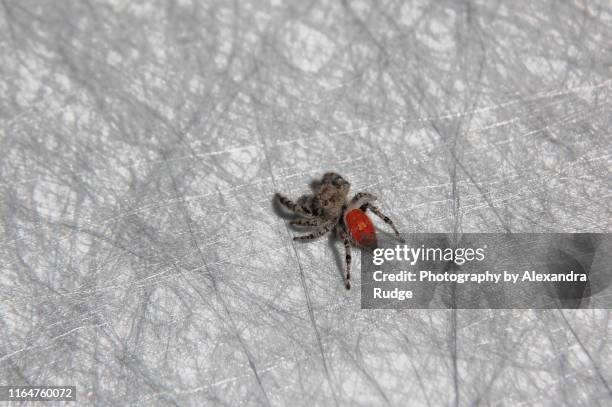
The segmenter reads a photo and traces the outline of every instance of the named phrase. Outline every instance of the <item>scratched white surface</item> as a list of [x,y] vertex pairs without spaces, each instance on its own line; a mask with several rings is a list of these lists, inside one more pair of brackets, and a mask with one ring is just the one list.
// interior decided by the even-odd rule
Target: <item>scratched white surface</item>
[[5,0],[0,5],[0,384],[76,384],[79,405],[252,405],[599,406],[611,405],[612,383],[609,311],[361,311],[358,272],[353,291],[342,287],[342,246],[326,238],[311,244],[293,245],[287,224],[271,204],[275,190],[296,198],[324,171],[336,170],[352,181],[353,189],[377,193],[383,210],[406,232],[530,232],[611,231],[612,8],[609,2],[305,1],[66,2]]

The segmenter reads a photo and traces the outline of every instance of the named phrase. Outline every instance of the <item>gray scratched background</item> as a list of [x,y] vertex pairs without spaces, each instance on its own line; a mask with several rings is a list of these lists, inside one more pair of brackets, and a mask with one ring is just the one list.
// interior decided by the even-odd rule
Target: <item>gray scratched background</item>
[[609,1],[273,1],[68,1],[2,0],[0,8],[0,384],[77,384],[79,405],[140,406],[256,405],[593,406],[612,406],[612,361],[610,312],[606,310],[554,311],[361,311],[358,272],[353,291],[342,287],[342,245],[325,238],[312,244],[292,245],[290,229],[271,203],[276,190],[295,197],[307,192],[309,182],[330,169],[346,175],[356,189],[378,194],[382,208],[406,232],[611,232],[612,6]]

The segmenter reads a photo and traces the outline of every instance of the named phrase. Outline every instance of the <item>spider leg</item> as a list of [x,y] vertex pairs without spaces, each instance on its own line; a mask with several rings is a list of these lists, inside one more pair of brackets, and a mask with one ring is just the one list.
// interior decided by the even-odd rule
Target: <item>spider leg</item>
[[351,244],[348,235],[344,232],[343,228],[338,228],[339,237],[343,240],[344,245],[345,249],[345,254],[346,276],[346,288],[349,289],[351,288],[350,278],[351,266]]
[[358,208],[369,203],[370,202],[374,201],[378,198],[376,196],[370,193],[364,192],[358,192],[358,193],[354,195],[349,204],[348,207],[353,208]]
[[306,219],[298,219],[292,220],[288,223],[295,226],[310,227],[318,227],[322,225],[323,221],[321,218],[310,218]]
[[400,242],[405,243],[405,241],[400,235],[397,229],[391,219],[390,219],[385,215],[375,206],[369,203],[365,205],[367,209],[370,209],[373,213],[379,217],[393,229],[396,236],[396,237]]
[[313,215],[310,210],[302,205],[297,204],[288,198],[281,194],[277,192],[278,201],[284,206],[297,214],[307,217],[312,217]]
[[318,229],[309,234],[306,235],[296,236],[292,239],[294,240],[313,240],[325,234],[331,230],[335,224],[335,222],[328,221],[328,222],[324,224]]

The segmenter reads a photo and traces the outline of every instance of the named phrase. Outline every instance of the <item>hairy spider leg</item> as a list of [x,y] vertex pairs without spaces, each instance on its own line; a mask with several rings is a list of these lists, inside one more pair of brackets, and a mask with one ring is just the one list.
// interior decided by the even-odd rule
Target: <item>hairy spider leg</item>
[[351,273],[351,245],[349,235],[343,229],[343,227],[339,227],[338,230],[339,236],[343,241],[345,249],[345,261],[346,283],[346,289],[350,289],[351,287],[350,277]]
[[281,204],[297,214],[308,217],[312,217],[313,215],[309,209],[301,205],[297,204],[288,198],[281,194],[277,192],[277,196]]
[[364,192],[359,192],[354,195],[354,196],[349,203],[348,206],[349,209],[355,208],[359,208],[369,203],[370,202],[377,200],[376,196],[370,193]]
[[335,226],[336,222],[331,221],[327,221],[329,222],[325,224],[321,227],[308,235],[296,236],[292,239],[297,240],[313,240],[327,233]]
[[386,223],[391,226],[391,227],[394,231],[396,237],[400,242],[405,243],[405,241],[400,235],[392,220],[385,215],[375,206],[369,203],[368,202],[365,206],[366,209],[369,209]]
[[299,226],[309,226],[316,227],[321,226],[324,221],[320,218],[311,218],[309,219],[295,219],[288,222],[292,225]]

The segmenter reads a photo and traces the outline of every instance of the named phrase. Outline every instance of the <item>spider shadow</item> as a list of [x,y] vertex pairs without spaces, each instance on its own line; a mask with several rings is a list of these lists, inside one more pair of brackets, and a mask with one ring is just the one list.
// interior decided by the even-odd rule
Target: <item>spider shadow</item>
[[328,234],[328,245],[332,252],[333,252],[337,270],[339,274],[343,281],[345,281],[346,277],[344,273],[345,267],[345,263],[342,257],[341,252],[336,243],[340,240],[336,236],[334,232]]

